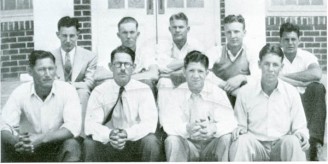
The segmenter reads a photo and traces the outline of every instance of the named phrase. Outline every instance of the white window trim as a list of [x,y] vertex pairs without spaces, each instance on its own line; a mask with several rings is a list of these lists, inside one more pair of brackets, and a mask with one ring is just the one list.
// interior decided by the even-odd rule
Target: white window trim
[[5,22],[14,20],[17,21],[32,20],[33,18],[33,9],[27,9],[25,10],[1,10],[0,12],[0,16],[1,22]]
[[298,5],[294,5],[276,6],[272,6],[271,4],[271,0],[266,0],[266,15],[269,16],[327,16],[327,0],[323,0],[323,5],[306,5],[302,6]]

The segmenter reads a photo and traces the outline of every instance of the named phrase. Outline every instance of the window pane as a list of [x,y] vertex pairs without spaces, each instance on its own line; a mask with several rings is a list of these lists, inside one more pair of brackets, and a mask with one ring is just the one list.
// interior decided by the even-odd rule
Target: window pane
[[271,0],[272,7],[273,6],[279,6],[284,5],[284,4],[283,0]]
[[145,3],[144,0],[129,0],[128,3],[128,7],[131,8],[144,8]]
[[299,5],[310,5],[310,0],[299,0]]
[[286,0],[286,5],[297,5],[297,0]]
[[323,5],[323,0],[312,0],[312,5]]
[[30,9],[30,5],[31,1],[29,0],[17,0],[17,9]]
[[118,9],[126,7],[125,6],[125,1],[123,0],[108,0],[108,8],[111,9]]
[[16,0],[5,0],[4,6],[4,10],[14,10],[16,7]]

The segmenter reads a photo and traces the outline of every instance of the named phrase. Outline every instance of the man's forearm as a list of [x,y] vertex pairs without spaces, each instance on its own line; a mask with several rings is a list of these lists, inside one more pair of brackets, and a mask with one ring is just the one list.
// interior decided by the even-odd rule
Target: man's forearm
[[167,69],[168,68],[172,70],[177,70],[183,67],[184,63],[184,61],[182,60],[176,60],[174,61],[173,61],[167,65]]
[[45,134],[42,140],[43,143],[51,143],[59,141],[61,141],[71,138],[73,138],[73,135],[69,130],[65,128],[61,128],[61,129],[51,132]]
[[312,68],[314,69],[307,69],[309,70],[293,73],[286,74],[282,75],[290,79],[297,81],[305,82],[309,82],[320,81],[322,75],[322,71],[321,70],[317,68]]
[[6,144],[7,143],[13,146],[19,141],[19,138],[16,136],[15,136],[10,132],[6,130],[2,130],[1,132],[1,136],[2,144],[4,140]]

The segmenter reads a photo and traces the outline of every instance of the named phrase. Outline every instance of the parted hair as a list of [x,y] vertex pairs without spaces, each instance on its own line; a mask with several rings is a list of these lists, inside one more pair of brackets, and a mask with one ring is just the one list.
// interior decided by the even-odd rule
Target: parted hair
[[169,20],[170,22],[174,20],[182,20],[186,21],[187,26],[188,24],[188,17],[182,12],[178,12],[180,13],[174,14],[172,15]]
[[138,28],[138,23],[136,19],[132,17],[124,17],[119,21],[118,26],[118,30],[120,28],[121,24],[132,22],[136,24],[136,28]]
[[281,45],[276,44],[272,44],[268,43],[260,50],[259,55],[260,62],[264,56],[270,53],[273,54],[277,55],[277,56],[281,57],[281,61],[283,61],[284,57],[284,54],[280,46]]
[[29,60],[29,65],[32,69],[35,65],[37,60],[46,58],[50,58],[55,64],[55,59],[54,55],[50,52],[41,50],[33,50],[30,54],[28,58]]
[[66,17],[62,17],[58,22],[58,32],[60,29],[60,27],[69,27],[74,26],[78,32],[80,27],[80,26],[79,22],[77,18],[73,18],[68,16],[64,16]]
[[184,59],[184,68],[186,69],[189,63],[194,62],[200,62],[203,66],[204,64],[204,66],[207,70],[209,65],[209,61],[208,57],[199,51],[194,50],[194,51],[189,52]]
[[233,15],[229,15],[224,18],[224,24],[230,24],[228,23],[238,22],[242,24],[243,24],[243,29],[245,30],[246,25],[245,24],[245,20],[242,15],[235,15],[231,14]]
[[120,46],[118,47],[111,52],[111,63],[113,63],[115,55],[118,53],[125,53],[129,55],[130,55],[131,58],[133,63],[134,63],[135,59],[135,52],[129,48],[124,46]]
[[298,37],[300,37],[300,31],[299,26],[296,25],[292,23],[288,22],[287,23],[283,23],[280,27],[280,31],[279,32],[281,38],[284,32],[296,32]]

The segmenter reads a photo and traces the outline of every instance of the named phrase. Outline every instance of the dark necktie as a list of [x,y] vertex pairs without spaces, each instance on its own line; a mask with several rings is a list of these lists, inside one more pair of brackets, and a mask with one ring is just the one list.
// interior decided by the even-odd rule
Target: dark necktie
[[122,105],[123,107],[122,98],[122,94],[124,90],[124,87],[120,87],[120,88],[119,92],[118,97],[115,103],[107,117],[104,121],[103,124],[104,125],[111,120],[113,112],[115,108],[119,101],[120,101],[120,102]]
[[66,82],[70,82],[71,80],[72,70],[72,66],[70,58],[69,53],[66,53],[65,58],[64,72],[65,80]]

